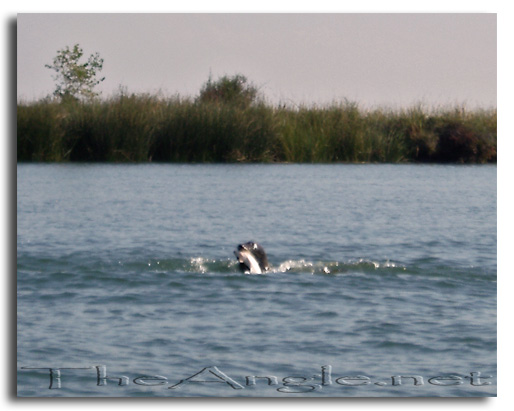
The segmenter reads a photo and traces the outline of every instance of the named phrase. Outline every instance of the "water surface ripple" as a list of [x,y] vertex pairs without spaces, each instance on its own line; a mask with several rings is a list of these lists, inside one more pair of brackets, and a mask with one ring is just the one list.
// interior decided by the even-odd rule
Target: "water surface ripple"
[[[496,396],[496,166],[345,165],[126,165],[18,164],[17,262],[18,340],[18,396]],[[267,275],[241,275],[232,252],[237,243],[256,240],[266,248],[272,269]],[[60,388],[50,387],[50,368],[61,368]]]

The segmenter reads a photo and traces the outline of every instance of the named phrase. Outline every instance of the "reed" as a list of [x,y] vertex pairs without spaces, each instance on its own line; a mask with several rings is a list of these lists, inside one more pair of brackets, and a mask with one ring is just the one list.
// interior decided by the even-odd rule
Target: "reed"
[[174,162],[428,162],[477,163],[496,162],[496,109],[467,111],[460,107],[429,109],[418,106],[402,110],[362,109],[355,103],[346,101],[325,106],[278,107],[266,104],[261,100],[246,104],[237,104],[213,99],[167,98],[145,94],[136,95],[121,92],[111,98],[103,100],[57,102],[51,99],[28,103],[19,101],[17,115],[17,161],[32,161],[145,162],[149,161]]
[[62,106],[46,101],[29,104],[18,104],[17,111],[17,155],[18,161],[61,161],[64,159],[63,152],[63,133],[62,126],[66,111]]

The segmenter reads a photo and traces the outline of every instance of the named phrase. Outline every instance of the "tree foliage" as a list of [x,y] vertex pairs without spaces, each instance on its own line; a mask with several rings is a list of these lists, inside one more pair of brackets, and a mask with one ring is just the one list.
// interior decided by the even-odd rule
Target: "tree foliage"
[[53,77],[56,82],[56,88],[53,94],[63,100],[70,98],[74,99],[83,98],[91,98],[100,94],[93,91],[94,87],[104,80],[105,77],[99,78],[98,74],[103,68],[103,60],[98,53],[91,54],[86,62],[79,61],[83,56],[83,51],[79,44],[75,44],[71,50],[67,45],[64,49],[58,51],[51,65],[48,64],[44,66],[57,72]]
[[202,86],[198,100],[201,102],[213,102],[229,104],[233,104],[245,107],[249,106],[257,100],[258,94],[257,88],[248,82],[247,78],[243,75],[238,74],[233,76],[224,76],[213,82],[211,75],[207,82]]

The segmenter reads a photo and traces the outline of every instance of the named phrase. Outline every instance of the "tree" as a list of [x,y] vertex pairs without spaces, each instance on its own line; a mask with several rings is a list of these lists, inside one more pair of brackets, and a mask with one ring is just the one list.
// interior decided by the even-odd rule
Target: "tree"
[[85,63],[79,62],[83,55],[83,51],[79,44],[75,44],[71,50],[67,45],[64,49],[58,51],[52,65],[45,65],[45,67],[53,70],[57,73],[53,77],[56,82],[56,88],[53,94],[63,100],[70,98],[74,99],[83,98],[92,98],[100,94],[94,92],[93,88],[105,79],[105,77],[101,78],[96,77],[103,67],[103,60],[98,53],[92,54]]
[[202,86],[198,100],[201,102],[215,102],[240,105],[245,107],[250,105],[257,99],[258,91],[256,87],[249,83],[245,76],[238,74],[232,77],[224,76],[214,82],[210,75],[208,81]]

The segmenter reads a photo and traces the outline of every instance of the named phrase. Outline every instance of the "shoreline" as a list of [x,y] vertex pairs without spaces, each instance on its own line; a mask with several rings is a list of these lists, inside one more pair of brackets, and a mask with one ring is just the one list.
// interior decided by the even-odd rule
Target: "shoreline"
[[495,164],[497,145],[497,109],[477,109],[469,111],[461,107],[437,109],[425,109],[420,106],[397,110],[377,109],[361,110],[356,103],[346,101],[321,107],[302,107],[272,106],[260,101],[249,104],[238,104],[223,102],[204,102],[181,97],[165,98],[144,94],[120,95],[103,100],[57,102],[49,99],[28,103],[17,102],[17,162],[165,163],[194,163],[347,164],[374,163]]

